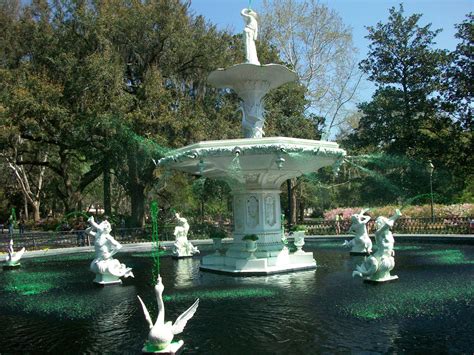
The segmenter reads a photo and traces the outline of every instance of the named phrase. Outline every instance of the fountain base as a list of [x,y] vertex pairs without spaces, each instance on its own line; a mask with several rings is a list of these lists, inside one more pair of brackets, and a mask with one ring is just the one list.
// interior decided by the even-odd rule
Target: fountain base
[[119,278],[115,276],[106,274],[96,274],[96,278],[92,281],[96,284],[102,286],[117,285],[122,284],[122,280]]
[[392,282],[398,280],[398,276],[397,275],[393,275],[385,278],[380,279],[376,279],[364,278],[364,283],[374,284],[378,284],[386,282]]
[[304,252],[303,251],[291,254],[286,250],[282,250],[277,257],[257,258],[241,258],[225,256],[209,255],[202,258],[200,270],[204,271],[237,276],[256,276],[299,271],[311,269],[315,269],[317,265],[312,253]]
[[177,342],[173,342],[164,349],[160,350],[153,350],[153,346],[147,343],[145,345],[142,349],[142,353],[145,354],[168,354],[173,355],[181,353],[182,348],[184,344],[184,340],[180,340]]
[[7,264],[3,265],[3,270],[13,270],[17,269],[21,267],[21,264],[19,263],[15,264],[10,264],[12,265]]

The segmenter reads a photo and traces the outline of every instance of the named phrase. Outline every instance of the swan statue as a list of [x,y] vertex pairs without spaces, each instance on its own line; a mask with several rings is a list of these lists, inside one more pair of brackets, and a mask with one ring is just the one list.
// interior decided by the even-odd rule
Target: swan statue
[[[141,304],[145,318],[149,326],[150,330],[148,336],[148,340],[143,348],[143,352],[167,352],[169,347],[171,347],[174,336],[181,333],[189,320],[194,316],[199,304],[199,299],[196,300],[192,306],[179,316],[173,324],[169,321],[165,323],[165,311],[162,296],[164,286],[160,275],[158,275],[155,291],[158,307],[158,316],[154,325],[146,307],[140,296],[137,296]],[[181,339],[178,343],[177,349],[179,349],[184,343]]]
[[356,266],[356,270],[353,271],[352,275],[353,277],[358,276],[364,278],[364,281],[377,283],[391,281],[399,278],[395,274],[394,276],[390,275],[390,271],[394,269],[395,263],[394,254],[394,240],[393,235],[390,229],[394,224],[397,219],[401,216],[401,212],[397,209],[392,217],[388,218],[380,216],[376,219],[375,224],[377,229],[375,233],[377,251],[366,259],[363,264]]
[[351,248],[350,255],[369,255],[372,251],[372,242],[368,234],[367,228],[367,224],[370,220],[370,216],[363,215],[370,209],[363,209],[360,213],[351,215],[351,221],[352,223],[348,233],[354,234],[354,238],[350,241],[345,240],[343,246]]
[[6,262],[4,266],[4,267],[8,268],[19,267],[20,263],[19,262],[26,250],[24,246],[20,251],[16,252],[14,252],[13,245],[13,241],[14,240],[10,239],[9,245],[7,250],[8,254],[5,260]]

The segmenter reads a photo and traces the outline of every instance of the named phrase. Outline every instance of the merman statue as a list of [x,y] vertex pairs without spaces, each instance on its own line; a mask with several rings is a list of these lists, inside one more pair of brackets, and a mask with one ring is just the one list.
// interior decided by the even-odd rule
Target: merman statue
[[165,322],[165,310],[162,296],[164,288],[160,275],[158,275],[156,287],[154,287],[158,306],[158,313],[156,321],[154,324],[146,307],[140,296],[137,296],[142,306],[143,312],[150,329],[147,342],[142,350],[145,353],[162,353],[175,354],[182,347],[184,343],[182,340],[172,343],[174,336],[181,333],[189,320],[194,316],[199,304],[199,299],[196,300],[193,305],[177,318],[173,325],[171,321]]
[[390,271],[394,268],[395,264],[394,255],[394,239],[390,228],[392,228],[396,220],[401,216],[401,212],[397,209],[392,217],[388,218],[381,216],[376,219],[375,224],[377,229],[375,233],[376,247],[377,248],[376,252],[369,257],[366,258],[363,264],[357,266],[355,271],[352,272],[353,277],[358,276],[363,277],[365,282],[379,283],[398,279],[398,276],[394,276],[390,275]]
[[101,285],[118,284],[122,283],[120,277],[133,277],[132,268],[129,268],[112,257],[122,248],[122,245],[111,236],[110,233],[112,229],[110,224],[106,219],[99,224],[96,223],[92,215],[88,220],[88,222],[91,226],[84,231],[91,236],[95,237],[94,247],[95,249],[95,258],[91,263],[90,270],[96,274],[94,282]]
[[173,257],[178,258],[182,258],[191,257],[195,254],[199,252],[198,248],[193,246],[191,242],[188,241],[187,236],[190,227],[188,223],[186,218],[180,216],[179,213],[175,213],[175,217],[178,223],[174,230],[175,242],[172,249]]
[[358,214],[352,214],[351,219],[352,224],[348,232],[354,235],[354,238],[350,241],[345,241],[343,245],[344,246],[351,248],[350,255],[369,255],[372,251],[372,242],[368,234],[367,229],[367,224],[370,220],[370,216],[363,215],[370,209],[364,209]]
[[20,251],[16,252],[14,252],[13,245],[13,239],[10,239],[9,245],[7,251],[8,254],[5,260],[5,264],[3,265],[3,269],[5,270],[19,268],[21,265],[19,261],[25,252],[25,247],[23,247]]

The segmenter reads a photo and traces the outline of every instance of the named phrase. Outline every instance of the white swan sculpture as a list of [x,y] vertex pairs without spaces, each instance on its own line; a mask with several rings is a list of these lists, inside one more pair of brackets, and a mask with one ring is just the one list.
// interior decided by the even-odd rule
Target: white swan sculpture
[[8,268],[9,267],[19,267],[20,265],[19,261],[25,252],[25,247],[23,247],[20,251],[16,252],[14,252],[13,245],[13,241],[14,240],[10,239],[8,250],[7,249],[8,254],[6,258],[6,262],[4,266]]
[[[179,316],[173,324],[170,321],[165,323],[165,311],[162,296],[164,288],[160,275],[158,275],[155,291],[158,307],[158,317],[154,325],[146,307],[140,296],[137,296],[142,306],[143,312],[149,325],[150,331],[148,335],[148,340],[143,348],[143,352],[167,352],[167,348],[171,346],[174,336],[181,333],[186,325],[187,321],[193,317],[199,305],[199,299],[196,300],[192,306]],[[178,350],[184,343],[181,339],[177,345]]]

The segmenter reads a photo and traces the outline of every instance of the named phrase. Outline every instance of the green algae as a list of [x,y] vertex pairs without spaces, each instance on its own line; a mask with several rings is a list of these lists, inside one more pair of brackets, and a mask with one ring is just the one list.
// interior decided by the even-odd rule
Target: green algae
[[394,250],[399,251],[407,251],[418,250],[423,249],[419,246],[411,245],[395,245]]
[[202,299],[219,300],[227,300],[251,298],[263,298],[272,297],[276,295],[277,291],[271,289],[265,288],[243,288],[239,289],[233,289],[211,290],[196,291],[179,293],[175,293],[171,295],[166,295],[162,298],[166,301],[172,301],[176,302],[190,300],[198,298]]
[[5,292],[13,292],[22,295],[28,296],[43,293],[53,289],[62,287],[62,280],[72,276],[72,272],[62,271],[58,271],[48,272],[38,271],[36,272],[22,272],[5,275],[1,287]]
[[474,264],[474,260],[471,260],[466,257],[463,252],[457,249],[447,249],[443,250],[436,250],[424,251],[419,255],[432,258],[436,264],[445,265],[463,265]]
[[89,261],[91,261],[95,258],[95,254],[91,252],[90,252],[85,253],[65,254],[50,256],[45,256],[37,258],[28,259],[28,262],[36,263],[40,264],[44,263],[57,262],[66,262],[70,261],[70,262],[91,260]]
[[[445,312],[449,312],[449,306],[453,303],[462,303],[470,306],[474,297],[474,282],[459,278],[449,278],[451,279],[435,280],[421,284],[398,285],[396,294],[387,289],[380,289],[390,284],[377,286],[371,291],[376,291],[365,299],[360,294],[357,299],[351,300],[342,306],[337,306],[343,314],[364,320],[377,320],[392,317],[403,316],[403,317],[432,316],[437,316],[441,313]],[[399,289],[403,286],[403,290]]]

